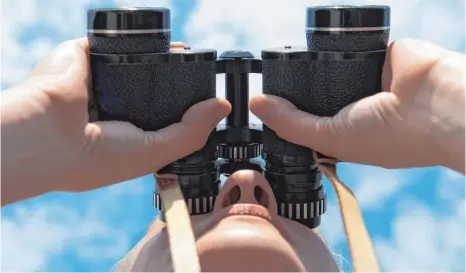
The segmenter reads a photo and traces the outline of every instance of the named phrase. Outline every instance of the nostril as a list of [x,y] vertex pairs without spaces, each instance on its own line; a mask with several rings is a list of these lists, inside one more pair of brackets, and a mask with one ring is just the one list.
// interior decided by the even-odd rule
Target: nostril
[[255,186],[254,190],[254,194],[255,198],[259,204],[260,204],[265,207],[268,207],[269,204],[268,200],[268,196],[266,192],[260,187],[259,186]]
[[223,202],[222,207],[226,207],[236,203],[240,200],[241,195],[241,191],[239,186],[237,185],[230,189],[230,190],[227,195]]

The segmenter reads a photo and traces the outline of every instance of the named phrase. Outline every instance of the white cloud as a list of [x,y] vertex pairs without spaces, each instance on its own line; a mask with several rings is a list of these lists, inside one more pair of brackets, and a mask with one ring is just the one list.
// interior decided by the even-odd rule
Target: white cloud
[[[391,229],[390,235],[385,238],[377,237],[373,239],[374,246],[384,271],[444,271],[465,272],[465,195],[464,176],[453,171],[441,169],[438,177],[437,188],[438,197],[442,199],[434,206],[404,192],[397,199],[395,193],[403,190],[402,184],[417,182],[422,183],[413,175],[408,175],[402,171],[392,171],[396,182],[389,182],[390,186],[381,186],[388,192],[376,187],[385,179],[380,175],[388,171],[373,167],[364,168],[347,165],[345,176],[353,180],[349,183],[353,186],[363,211],[373,210],[374,206],[378,208],[391,207],[396,205],[397,209],[393,218],[381,219],[381,223],[387,223]],[[338,250],[346,240],[337,202],[333,195],[328,204],[327,212],[323,218],[320,229],[331,249]],[[365,174],[361,174],[372,168],[376,170],[372,175],[372,181],[366,180],[362,177],[371,178]],[[397,204],[389,201],[402,199]],[[364,196],[369,196],[369,201],[365,201]],[[373,194],[377,194],[377,199],[372,198]],[[369,230],[370,233],[375,234],[374,230]],[[384,217],[392,217],[384,213]],[[335,253],[340,254],[340,250]]]
[[[66,252],[70,252],[76,257],[90,263],[101,263],[107,261],[111,263],[122,258],[131,247],[131,233],[127,231],[132,229],[134,224],[131,217],[127,215],[119,215],[117,221],[108,219],[107,215],[111,212],[117,211],[126,205],[124,201],[133,196],[140,196],[144,189],[142,181],[133,180],[90,193],[89,203],[81,204],[79,208],[84,208],[84,213],[80,213],[77,208],[64,206],[60,204],[39,203],[34,206],[28,206],[16,205],[13,215],[8,217],[3,216],[1,223],[1,271],[47,271],[52,261]],[[66,265],[67,270],[72,270],[71,265]]]
[[[378,167],[344,163],[338,165],[338,171],[340,178],[344,184],[351,188],[358,200],[361,210],[368,212],[379,211],[384,208],[391,199],[395,197],[395,193],[401,191],[414,176],[405,171],[389,170]],[[332,248],[336,247],[345,241],[345,235],[336,197],[329,183],[325,183],[326,190],[328,197],[328,202],[327,211],[322,220],[322,224],[319,228],[324,235],[327,241]],[[327,182],[326,178],[324,181]]]
[[1,53],[2,57],[1,78],[2,88],[12,85],[25,78],[35,63],[53,48],[55,44],[51,37],[41,36],[32,40],[32,44],[23,44],[20,40],[23,35],[27,35],[26,31],[31,27],[41,24],[41,27],[49,26],[53,27],[54,32],[62,34],[65,33],[68,38],[75,38],[80,35],[85,27],[85,20],[83,7],[89,2],[88,0],[68,1],[53,0],[49,1],[31,0],[25,0],[23,1],[2,1],[2,34]]
[[442,169],[440,176],[440,180],[438,182],[438,186],[437,191],[439,198],[446,200],[452,200],[453,202],[463,200],[465,199],[465,176],[455,171],[447,169]]
[[464,272],[465,268],[465,200],[456,203],[455,209],[451,212],[445,213],[434,212],[430,209],[422,205],[418,202],[407,200],[399,204],[399,214],[392,223],[392,238],[389,240],[379,239],[375,241],[375,246],[384,270],[389,271],[445,271]]
[[413,176],[408,170],[391,170],[373,166],[352,164],[345,164],[341,164],[340,172],[344,177],[344,183],[351,187],[360,204],[361,208],[367,211],[372,211],[381,209],[386,202],[397,192],[403,190],[403,188],[410,184],[409,181]]
[[345,235],[343,225],[339,211],[338,203],[334,200],[329,200],[327,207],[327,211],[323,217],[322,216],[322,221],[321,225],[319,229],[322,233],[327,243],[331,249],[338,247],[340,243],[342,243],[345,239]]
[[296,1],[274,0],[266,0],[248,1],[244,0],[232,1],[215,1],[201,0],[194,11],[185,27],[185,31],[189,44],[205,47],[213,47],[222,51],[229,48],[239,47],[253,51],[257,54],[264,48],[287,45],[305,45],[304,29],[305,25],[305,7],[316,5],[345,4],[385,4],[391,7],[391,40],[407,37],[415,37],[434,42],[446,47],[454,49],[463,41],[464,27],[464,1],[459,0],[441,1],[419,0],[327,0],[300,0]]
[[109,258],[118,260],[129,247],[129,236],[123,232],[96,218],[90,218],[86,216],[81,216],[73,209],[60,206],[50,206],[42,205],[36,208],[32,207],[23,207],[17,208],[14,217],[4,217],[2,221],[2,271],[46,271],[47,265],[53,257],[71,249],[76,248],[75,253],[80,257],[89,261]]

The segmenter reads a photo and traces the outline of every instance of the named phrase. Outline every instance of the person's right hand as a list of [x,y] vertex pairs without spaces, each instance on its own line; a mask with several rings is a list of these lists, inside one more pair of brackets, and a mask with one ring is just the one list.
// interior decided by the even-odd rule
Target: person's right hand
[[346,107],[333,117],[318,117],[299,110],[289,102],[279,97],[261,95],[253,98],[250,103],[250,110],[280,137],[290,142],[310,148],[343,161],[381,166],[387,168],[400,168],[443,165],[464,173],[465,129],[465,86],[466,60],[465,55],[443,49],[429,43],[415,40],[401,40],[391,44],[387,52],[382,79],[382,89],[390,92],[382,92],[354,103]]
[[[53,191],[78,192],[93,190],[156,172],[168,164],[201,149],[216,126],[230,112],[231,106],[226,99],[213,98],[193,105],[185,113],[179,122],[156,131],[145,131],[128,122],[116,121],[96,121],[95,107],[89,108],[89,101],[93,101],[89,53],[89,43],[87,38],[80,38],[63,43],[40,61],[27,79],[2,94],[1,107],[1,119],[2,141],[7,144],[2,146],[2,206],[8,204]],[[186,45],[180,42],[171,44],[171,52],[183,49]]]

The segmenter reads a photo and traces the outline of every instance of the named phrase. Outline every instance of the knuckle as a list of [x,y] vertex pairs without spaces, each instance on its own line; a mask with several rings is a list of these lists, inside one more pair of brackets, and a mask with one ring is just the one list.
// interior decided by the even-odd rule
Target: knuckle
[[338,139],[336,139],[339,134],[339,130],[337,124],[340,122],[336,122],[333,117],[322,117],[317,121],[316,128],[316,132],[319,136],[321,150],[329,153],[335,145],[338,145]]
[[274,120],[273,125],[272,123],[270,127],[277,135],[277,136],[288,141],[293,141],[296,136],[298,131],[295,127],[293,122],[291,122],[291,116],[290,118],[283,116],[277,116]]

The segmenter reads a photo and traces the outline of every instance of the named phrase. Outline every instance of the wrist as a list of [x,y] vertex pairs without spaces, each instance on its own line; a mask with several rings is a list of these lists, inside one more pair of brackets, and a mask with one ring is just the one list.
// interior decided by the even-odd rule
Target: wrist
[[3,92],[1,104],[2,156],[2,206],[11,203],[44,194],[53,190],[53,185],[59,182],[65,161],[60,150],[62,146],[53,132],[56,131],[51,103],[46,93],[30,82],[25,82],[21,84]]

